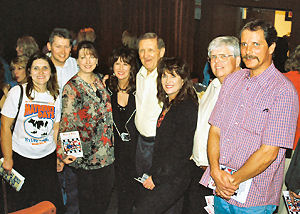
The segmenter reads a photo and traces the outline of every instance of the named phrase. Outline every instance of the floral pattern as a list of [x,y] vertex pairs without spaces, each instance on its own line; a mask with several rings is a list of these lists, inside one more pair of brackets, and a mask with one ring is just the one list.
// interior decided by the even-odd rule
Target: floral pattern
[[[112,109],[109,95],[102,83],[100,78],[97,76],[94,84],[97,88],[98,92],[96,93],[89,84],[84,81],[76,74],[64,87],[62,98],[62,115],[60,125],[60,132],[78,131],[82,142],[83,154],[85,155],[81,158],[77,158],[70,166],[87,170],[97,169],[112,164],[114,160],[113,133],[113,126]],[[58,147],[58,156],[61,158],[65,158],[59,140]]]

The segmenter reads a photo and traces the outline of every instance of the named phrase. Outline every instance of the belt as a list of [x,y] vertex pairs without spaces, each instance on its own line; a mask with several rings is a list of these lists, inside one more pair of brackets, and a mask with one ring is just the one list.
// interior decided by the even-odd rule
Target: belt
[[154,142],[155,140],[155,136],[147,137],[140,134],[140,135],[144,141],[150,142]]

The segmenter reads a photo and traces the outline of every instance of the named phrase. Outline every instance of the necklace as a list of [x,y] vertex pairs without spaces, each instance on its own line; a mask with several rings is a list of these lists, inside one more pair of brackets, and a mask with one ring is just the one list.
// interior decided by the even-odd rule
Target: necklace
[[125,89],[124,87],[124,89],[119,86],[119,83],[117,86],[119,91],[126,92],[127,92],[128,88],[128,87],[127,85]]

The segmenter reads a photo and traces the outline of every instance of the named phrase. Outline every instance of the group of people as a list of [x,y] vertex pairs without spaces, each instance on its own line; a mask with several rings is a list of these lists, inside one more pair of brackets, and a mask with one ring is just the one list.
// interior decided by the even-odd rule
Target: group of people
[[[300,62],[296,50],[291,57],[295,61],[292,73],[288,73],[289,80],[277,70],[272,62],[272,55],[276,46],[277,33],[274,27],[261,20],[255,20],[246,24],[241,31],[240,40],[232,36],[220,36],[211,41],[208,48],[208,60],[215,77],[204,93],[197,93],[190,78],[190,69],[184,61],[177,57],[165,57],[165,42],[154,33],[146,33],[137,40],[137,51],[126,46],[116,48],[109,59],[111,75],[103,77],[98,70],[99,56],[93,41],[83,40],[76,45],[76,59],[71,57],[72,41],[69,31],[61,28],[54,29],[49,38],[47,55],[36,51],[25,57],[25,48],[16,48],[20,56],[12,62],[18,85],[10,89],[1,108],[1,146],[4,159],[2,167],[9,172],[14,168],[25,177],[25,183],[19,192],[8,189],[9,212],[22,209],[44,200],[53,202],[59,213],[105,213],[109,205],[114,184],[118,195],[118,214],[133,213],[139,214],[156,213],[176,214],[206,213],[207,201],[205,197],[214,194],[214,213],[273,213],[279,204],[282,185],[286,149],[292,149],[299,138],[299,98],[295,86],[299,91]],[[79,132],[83,153],[82,158],[65,153],[60,133]],[[299,197],[299,186],[293,177],[287,175],[292,197]],[[239,187],[248,184],[245,196],[240,196]],[[240,69],[241,59],[246,64],[246,69]],[[23,68],[26,74],[17,73]],[[142,66],[138,68],[138,56]],[[22,57],[28,58],[23,65]],[[292,162],[297,166],[297,160]]]

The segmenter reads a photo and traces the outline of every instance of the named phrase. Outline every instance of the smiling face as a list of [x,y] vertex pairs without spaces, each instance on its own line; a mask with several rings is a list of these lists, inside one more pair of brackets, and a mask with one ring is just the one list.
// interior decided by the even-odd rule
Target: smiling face
[[157,66],[158,62],[161,57],[163,57],[165,50],[164,48],[158,49],[158,45],[157,38],[152,38],[150,39],[144,39],[139,42],[139,56],[142,63],[145,68],[147,69],[149,75]]
[[131,66],[127,63],[125,62],[119,57],[117,61],[114,63],[113,67],[113,71],[115,75],[118,79],[118,80],[127,81],[128,81],[130,76],[130,72]]
[[265,39],[263,30],[251,31],[247,29],[241,32],[241,54],[244,64],[245,62],[246,67],[250,69],[251,75],[251,76],[255,76],[260,74],[270,66],[272,62],[272,55],[274,51],[276,44],[274,43],[269,47]]
[[161,83],[164,90],[168,96],[169,97],[169,101],[173,100],[176,97],[183,85],[183,79],[175,72],[164,71],[161,78]]
[[48,50],[51,51],[51,59],[55,66],[63,66],[70,55],[71,50],[71,46],[70,41],[69,39],[57,36],[54,36],[53,41],[52,43],[47,43]]
[[212,50],[210,54],[211,62],[210,61],[212,71],[213,73],[219,80],[222,84],[227,75],[235,71],[239,68],[240,62],[240,57],[234,57],[234,55],[232,51],[226,46],[222,46],[218,48],[213,50]]
[[30,69],[30,76],[32,77],[33,85],[38,88],[41,89],[42,89],[46,88],[47,83],[50,78],[51,73],[51,69],[49,64],[46,60],[42,59],[37,59],[35,60],[34,60]]
[[98,59],[92,54],[90,50],[86,48],[83,48],[79,50],[78,55],[77,63],[79,67],[80,71],[81,72],[85,73],[89,73],[94,72],[92,71],[96,68],[98,61]]

